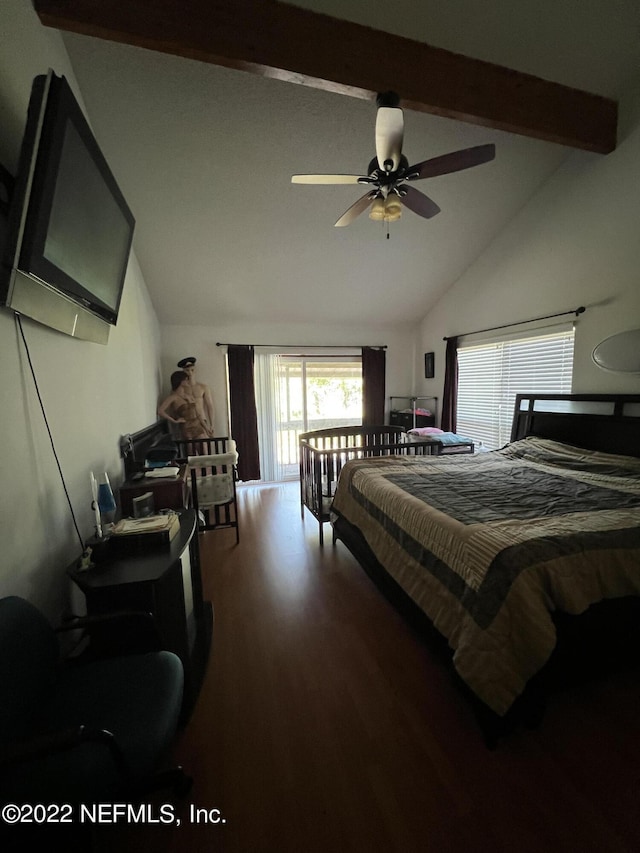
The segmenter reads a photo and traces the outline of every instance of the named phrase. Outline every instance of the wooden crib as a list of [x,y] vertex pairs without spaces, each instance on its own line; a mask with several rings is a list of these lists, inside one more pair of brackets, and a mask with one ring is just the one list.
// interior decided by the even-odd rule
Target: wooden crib
[[304,519],[305,506],[319,523],[319,544],[323,546],[323,526],[329,519],[329,512],[336,484],[343,465],[351,459],[374,456],[411,453],[420,455],[431,454],[434,446],[433,441],[408,440],[404,427],[387,425],[373,426],[356,425],[331,428],[300,433],[299,439],[301,514]]

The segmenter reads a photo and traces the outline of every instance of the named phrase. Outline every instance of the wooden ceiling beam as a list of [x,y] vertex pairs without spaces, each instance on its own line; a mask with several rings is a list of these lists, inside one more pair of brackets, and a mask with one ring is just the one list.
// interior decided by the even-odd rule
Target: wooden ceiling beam
[[365,99],[374,99],[377,93],[390,90],[399,93],[403,107],[594,152],[607,153],[616,147],[617,105],[615,101],[411,40],[271,0],[90,0],[33,0],[37,14],[46,26],[177,55]]

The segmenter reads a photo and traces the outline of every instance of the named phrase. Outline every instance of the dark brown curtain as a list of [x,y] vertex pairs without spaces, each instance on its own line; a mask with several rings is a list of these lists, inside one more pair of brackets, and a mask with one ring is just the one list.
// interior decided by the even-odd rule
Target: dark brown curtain
[[236,442],[238,453],[238,478],[244,481],[260,479],[260,466],[254,382],[254,347],[229,345],[228,350],[228,362],[231,426],[231,435]]
[[445,372],[442,415],[441,420],[441,427],[444,431],[456,433],[457,423],[457,401],[458,379],[457,337],[452,337],[447,339],[445,361]]
[[384,425],[386,352],[383,348],[362,347],[363,404],[363,425]]

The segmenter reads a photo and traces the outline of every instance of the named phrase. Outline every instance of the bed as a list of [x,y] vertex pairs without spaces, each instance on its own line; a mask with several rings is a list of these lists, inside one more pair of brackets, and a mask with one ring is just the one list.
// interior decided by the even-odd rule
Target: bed
[[640,639],[640,395],[517,395],[511,442],[501,450],[475,455],[419,458],[391,456],[352,460],[343,465],[331,507],[334,541],[341,540],[398,605],[424,622],[449,650],[455,675],[471,699],[490,747],[519,721],[539,721],[554,667],[556,675],[577,666],[575,650],[586,655],[585,624],[592,646],[596,621],[596,653],[611,641],[614,660]]

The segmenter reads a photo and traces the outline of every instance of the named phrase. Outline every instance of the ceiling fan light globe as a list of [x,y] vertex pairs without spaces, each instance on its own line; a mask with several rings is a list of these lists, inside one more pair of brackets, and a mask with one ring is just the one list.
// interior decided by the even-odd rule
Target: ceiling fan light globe
[[371,207],[369,214],[369,218],[375,221],[383,221],[385,218],[385,200],[381,197],[375,199]]
[[392,194],[386,198],[384,205],[384,220],[390,222],[396,221],[400,219],[402,214],[402,206],[399,196]]

